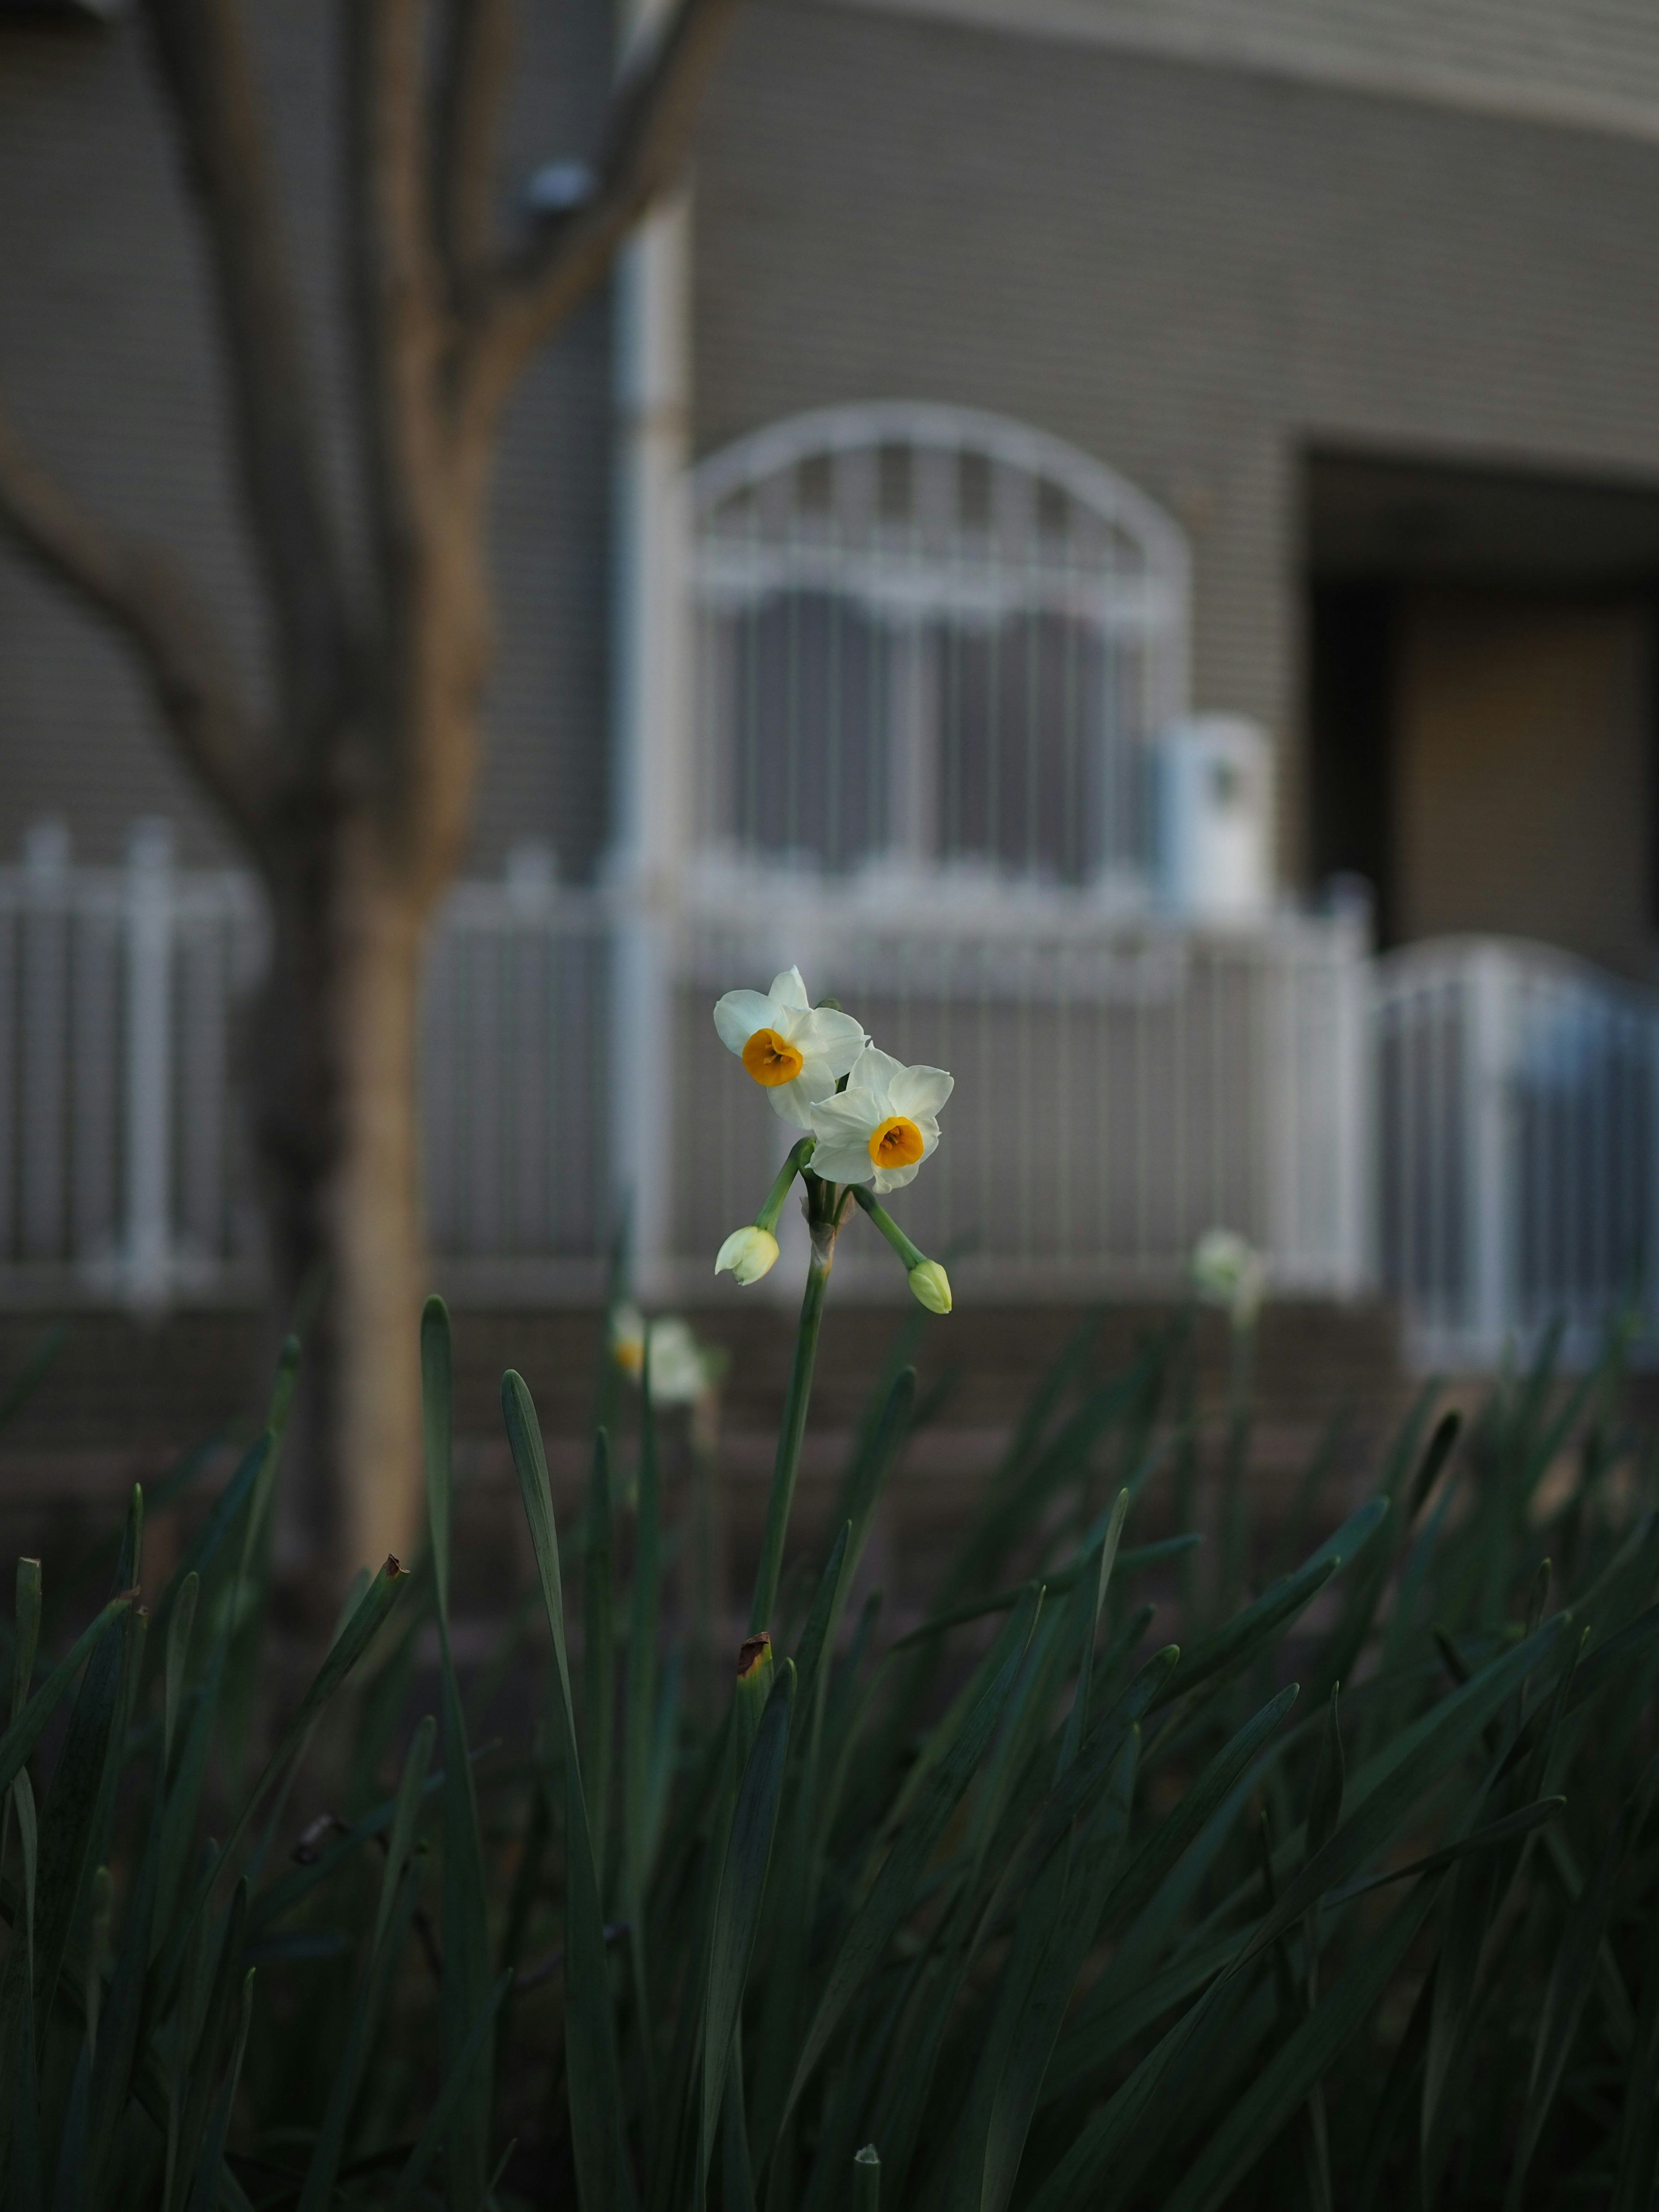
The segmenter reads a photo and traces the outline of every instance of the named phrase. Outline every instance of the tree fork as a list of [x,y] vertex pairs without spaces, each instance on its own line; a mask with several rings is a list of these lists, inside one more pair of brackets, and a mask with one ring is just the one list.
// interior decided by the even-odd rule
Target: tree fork
[[419,1197],[415,1046],[422,949],[430,915],[461,861],[471,825],[492,621],[483,547],[489,481],[502,406],[530,357],[602,279],[630,228],[683,162],[702,90],[738,0],[677,0],[629,54],[600,135],[594,191],[520,249],[496,251],[490,225],[511,0],[343,0],[349,245],[358,392],[356,457],[371,521],[373,556],[361,586],[343,558],[240,0],[143,0],[186,177],[203,224],[231,404],[236,478],[271,615],[273,719],[261,725],[205,600],[168,555],[126,538],[68,497],[0,421],[0,520],[30,558],[126,638],[144,672],[165,729],[269,887],[275,925],[273,964],[252,1014],[246,1056],[279,1302],[327,1285],[308,1350],[311,1449],[300,1456],[304,1532],[342,1583],[361,1560],[399,1547],[419,1517],[419,1400],[415,1316],[427,1283]]

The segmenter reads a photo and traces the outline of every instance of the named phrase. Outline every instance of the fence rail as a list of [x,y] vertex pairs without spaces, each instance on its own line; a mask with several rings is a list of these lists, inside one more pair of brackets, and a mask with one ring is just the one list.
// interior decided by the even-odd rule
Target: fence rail
[[1659,1000],[1543,945],[1469,939],[1412,947],[1378,962],[1371,1021],[1378,1129],[1375,1188],[1381,1283],[1401,1304],[1419,1363],[1484,1367],[1560,1323],[1571,1357],[1589,1357],[1615,1313],[1659,1311]]
[[[843,998],[888,1049],[957,1073],[940,1152],[896,1208],[927,1249],[957,1254],[953,1277],[1006,1294],[1167,1290],[1203,1228],[1225,1222],[1261,1243],[1281,1291],[1346,1296],[1377,1283],[1399,1303],[1419,1360],[1486,1365],[1559,1318],[1583,1354],[1616,1309],[1659,1311],[1659,1000],[1540,946],[1454,939],[1370,960],[1356,921],[1286,916],[1245,931],[1164,927],[1093,902],[941,875],[827,887],[807,878],[691,878],[669,913],[566,888],[526,849],[500,881],[459,885],[434,932],[421,1060],[428,1232],[444,1279],[460,1297],[556,1300],[594,1294],[624,1185],[657,1288],[698,1295],[722,1235],[750,1214],[788,1139],[712,1032],[711,999],[799,958],[815,992]],[[76,866],[59,830],[37,829],[19,866],[0,870],[0,1300],[246,1300],[262,1284],[259,1220],[238,1090],[240,1011],[264,956],[261,902],[243,874],[177,868],[164,824],[138,824],[122,867]],[[849,1290],[902,1296],[899,1279],[860,1222],[837,1264]]]
[[[942,899],[937,886],[875,913],[824,899],[710,902],[678,928],[672,950],[674,1140],[671,1252],[706,1255],[758,1201],[757,1135],[781,1158],[791,1133],[766,1127],[742,1071],[714,1036],[708,1008],[714,994],[798,957],[815,995],[831,994],[857,1012],[878,1042],[905,1060],[948,1066],[957,1078],[938,1154],[894,1206],[926,1249],[962,1253],[952,1279],[1009,1291],[1165,1291],[1178,1284],[1196,1237],[1218,1221],[1237,1227],[1271,1253],[1276,1281],[1297,1291],[1351,1294],[1366,1280],[1364,1172],[1353,1109],[1364,1058],[1364,946],[1352,924],[1289,919],[1247,933],[1158,928],[1063,902]],[[872,1235],[844,1239],[837,1279],[889,1285],[891,1262]]]

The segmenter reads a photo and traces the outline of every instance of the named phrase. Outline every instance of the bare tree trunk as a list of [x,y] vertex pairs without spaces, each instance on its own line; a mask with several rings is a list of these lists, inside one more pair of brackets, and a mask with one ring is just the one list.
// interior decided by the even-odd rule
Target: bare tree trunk
[[417,1328],[420,1303],[429,1288],[418,1170],[416,1026],[424,922],[406,896],[372,881],[352,885],[345,900],[337,1002],[342,1080],[340,1143],[326,1200],[335,1270],[331,1328],[339,1381],[332,1434],[337,1479],[328,1486],[342,1521],[331,1549],[350,1563],[410,1550],[421,1517],[421,1401]]
[[272,974],[258,1003],[246,1066],[272,1241],[276,1315],[280,1328],[305,1314],[305,1354],[284,1549],[291,1563],[331,1559],[343,1570],[412,1547],[419,1528],[420,1409],[416,1317],[428,1285],[419,1184],[416,1037],[424,917],[408,890],[378,863],[373,836],[359,823],[331,841],[331,866],[299,869],[276,890],[276,946]]
[[420,1201],[416,1052],[420,964],[428,921],[465,854],[479,757],[479,708],[492,637],[483,517],[501,410],[527,360],[604,275],[630,228],[682,161],[701,91],[737,0],[674,0],[617,81],[586,200],[505,250],[493,235],[497,129],[508,63],[513,0],[354,0],[343,10],[348,257],[359,386],[358,453],[374,546],[363,575],[353,572],[332,506],[241,0],[145,0],[144,13],[210,252],[243,506],[268,605],[276,709],[269,725],[256,715],[207,602],[161,550],[126,538],[69,498],[0,419],[0,527],[131,645],[177,748],[264,876],[274,913],[274,964],[250,1024],[246,1067],[270,1217],[277,1315],[309,1311],[296,1443],[294,1551],[325,1571],[309,1578],[325,1605],[356,1566],[409,1543],[421,1516],[417,1305],[428,1285]]

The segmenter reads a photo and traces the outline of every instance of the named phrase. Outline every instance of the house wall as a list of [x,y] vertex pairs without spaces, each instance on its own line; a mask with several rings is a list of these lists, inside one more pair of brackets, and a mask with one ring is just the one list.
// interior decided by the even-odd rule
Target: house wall
[[[0,386],[15,427],[70,488],[128,528],[180,551],[231,632],[256,696],[259,690],[260,616],[228,465],[228,428],[199,246],[138,27],[129,19],[109,29],[26,21],[0,23]],[[493,523],[501,653],[487,709],[490,741],[471,866],[493,871],[508,845],[527,837],[553,841],[568,872],[585,873],[603,839],[606,812],[609,304],[601,298],[580,315],[525,379],[502,445]],[[169,753],[157,719],[122,647],[0,544],[0,861],[13,856],[25,826],[46,813],[67,817],[82,856],[112,858],[135,815],[158,811],[173,818],[186,859],[226,856],[226,842]],[[256,38],[295,270],[308,312],[315,374],[331,426],[337,488],[349,511],[348,371],[341,339],[331,101],[338,9],[324,0],[251,0],[247,13]],[[587,153],[612,69],[609,0],[525,10],[503,165],[503,221],[522,179],[538,163]]]
[[1072,39],[1020,35],[903,5],[884,10],[831,0],[754,0],[741,19],[702,131],[697,173],[695,406],[700,452],[797,410],[875,396],[947,400],[997,410],[1070,440],[1131,477],[1184,521],[1194,550],[1195,703],[1259,715],[1284,750],[1282,847],[1292,876],[1299,869],[1305,794],[1298,743],[1303,588],[1299,459],[1310,442],[1659,481],[1659,422],[1650,365],[1659,356],[1659,276],[1645,212],[1659,204],[1659,146],[1599,129],[1564,127]]
[[1107,45],[1504,112],[1652,134],[1659,131],[1659,18],[1644,0],[1251,0],[1247,7],[1234,0],[839,0],[839,4],[1021,31],[1076,43]]

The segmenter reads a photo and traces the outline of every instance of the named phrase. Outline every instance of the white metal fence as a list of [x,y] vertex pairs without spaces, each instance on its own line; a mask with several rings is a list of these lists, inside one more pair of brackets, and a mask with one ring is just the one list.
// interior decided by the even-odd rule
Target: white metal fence
[[[702,1288],[725,1231],[752,1212],[788,1137],[713,1034],[713,997],[799,958],[817,992],[841,994],[889,1049],[951,1066],[958,1079],[939,1155],[897,1207],[921,1240],[1007,1290],[1168,1286],[1201,1230],[1222,1219],[1261,1241],[1285,1287],[1346,1292],[1364,1282],[1363,943],[1349,924],[1285,920],[1252,933],[1201,933],[1129,924],[1079,901],[944,894],[937,883],[871,903],[756,884],[690,900],[665,927],[611,915],[601,894],[562,889],[527,851],[499,882],[459,885],[435,930],[427,988],[422,1070],[428,1223],[433,1247],[458,1295],[558,1298],[593,1291],[623,1193],[616,1131],[639,1093],[656,1093],[663,1170],[638,1240],[676,1291]],[[0,870],[0,1296],[247,1297],[258,1288],[260,1243],[238,1091],[238,1006],[261,959],[261,910],[246,878],[175,868],[162,827],[141,825],[125,868],[72,866],[61,833],[37,832],[21,867]],[[665,1035],[620,1036],[618,969],[644,931],[656,932]],[[844,1276],[902,1291],[882,1253],[860,1232],[844,1248]]]
[[241,874],[174,870],[165,823],[137,824],[124,869],[73,866],[65,834],[53,823],[30,833],[21,867],[0,869],[0,1288],[10,1297],[58,1297],[71,1287],[144,1304],[183,1293],[246,1294],[258,1282],[258,1236],[242,1126],[232,1103],[232,1010],[258,969],[264,929],[253,884]]
[[[460,885],[436,929],[428,977],[422,1075],[431,1242],[458,1295],[559,1299],[595,1289],[621,1195],[618,1131],[641,1097],[653,1102],[663,1169],[640,1235],[665,1288],[696,1291],[724,1232],[750,1214],[789,1139],[712,1032],[712,998],[799,958],[816,994],[840,996],[890,1050],[951,1067],[958,1079],[939,1154],[895,1208],[927,1249],[960,1253],[956,1279],[1012,1293],[1169,1287],[1203,1228],[1224,1222],[1261,1243],[1281,1290],[1344,1295],[1376,1282],[1399,1301],[1419,1358],[1479,1366],[1559,1318],[1581,1353],[1620,1307],[1659,1310],[1659,1000],[1542,947],[1474,939],[1423,945],[1371,963],[1354,921],[1284,917],[1251,931],[1204,932],[1132,922],[1079,898],[890,882],[878,900],[790,878],[705,880],[671,918],[613,915],[601,894],[561,888],[527,851],[501,881]],[[264,925],[246,877],[174,867],[164,824],[139,824],[124,867],[74,866],[61,831],[42,827],[0,878],[0,1298],[248,1298],[261,1281],[259,1231],[237,1086],[238,1006],[259,969]],[[621,968],[653,945],[664,1032],[653,1040],[620,1034]],[[848,1285],[898,1294],[898,1275],[860,1224],[839,1263]]]
[[[947,899],[938,885],[919,886],[908,909],[889,896],[876,910],[785,894],[706,907],[677,936],[672,1252],[707,1260],[727,1230],[754,1212],[764,1177],[757,1144],[780,1161],[793,1133],[769,1115],[708,1019],[713,997],[798,958],[814,996],[831,994],[858,1015],[879,1044],[906,1060],[948,1066],[957,1078],[938,1153],[893,1208],[927,1250],[961,1252],[952,1279],[1006,1292],[1167,1289],[1178,1282],[1197,1236],[1219,1221],[1238,1228],[1270,1252],[1279,1283],[1302,1292],[1352,1293],[1365,1280],[1362,1083],[1365,965],[1363,937],[1350,922],[1286,918],[1251,932],[1205,933],[1130,923],[1046,900]],[[890,1255],[861,1225],[837,1255],[837,1276],[896,1285]]]
[[1378,962],[1372,1014],[1377,1134],[1375,1200],[1381,1283],[1400,1303],[1419,1361],[1453,1366],[1485,1366],[1559,1322],[1575,1358],[1590,1354],[1612,1315],[1632,1307],[1652,1319],[1659,1310],[1659,1000],[1541,945],[1474,939],[1425,943]]

